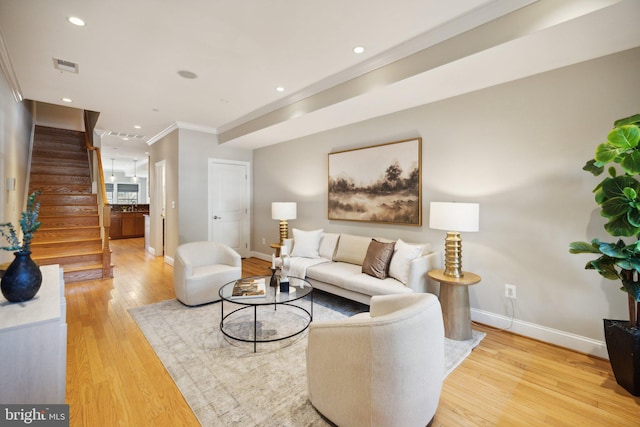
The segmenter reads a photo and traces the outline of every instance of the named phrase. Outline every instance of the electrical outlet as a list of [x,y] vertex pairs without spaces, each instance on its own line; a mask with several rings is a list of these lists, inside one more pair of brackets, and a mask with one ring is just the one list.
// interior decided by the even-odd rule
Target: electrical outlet
[[507,298],[516,299],[516,286],[514,285],[509,284],[505,284],[505,297]]
[[262,245],[265,245],[266,244],[266,240],[264,236],[262,239]]

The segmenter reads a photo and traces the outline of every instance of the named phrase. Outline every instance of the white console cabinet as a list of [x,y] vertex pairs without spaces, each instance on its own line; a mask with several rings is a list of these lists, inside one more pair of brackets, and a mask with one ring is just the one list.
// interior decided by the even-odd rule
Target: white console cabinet
[[66,376],[67,327],[66,318],[66,300],[64,294],[64,281],[61,268],[57,265],[41,266],[43,279],[41,287],[35,298],[23,303],[9,303],[0,293],[0,404],[65,404]]

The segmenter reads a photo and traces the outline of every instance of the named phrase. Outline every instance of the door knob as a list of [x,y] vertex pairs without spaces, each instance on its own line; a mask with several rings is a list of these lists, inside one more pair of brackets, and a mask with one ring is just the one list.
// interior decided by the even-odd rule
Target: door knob
[[221,219],[223,218],[216,215],[212,218],[215,219]]

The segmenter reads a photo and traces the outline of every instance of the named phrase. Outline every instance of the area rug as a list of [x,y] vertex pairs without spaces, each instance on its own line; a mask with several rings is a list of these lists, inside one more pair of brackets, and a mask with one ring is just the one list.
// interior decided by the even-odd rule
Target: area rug
[[[188,403],[203,426],[330,426],[307,400],[305,358],[306,332],[287,340],[258,344],[257,352],[253,353],[253,344],[236,341],[225,337],[220,331],[221,305],[217,303],[196,307],[187,307],[176,300],[169,300],[131,310],[131,314],[172,377]],[[317,292],[313,309],[314,321],[343,318],[368,309],[367,306],[327,294]],[[474,331],[472,339],[467,341],[445,340],[446,376],[455,369],[484,338],[485,333]],[[300,326],[295,322],[302,322],[301,311],[278,306],[278,318],[293,327]],[[252,312],[245,310],[234,319],[235,327],[253,329]],[[275,326],[265,321],[258,324],[258,336],[264,338],[273,333]],[[229,306],[225,302],[225,315]]]

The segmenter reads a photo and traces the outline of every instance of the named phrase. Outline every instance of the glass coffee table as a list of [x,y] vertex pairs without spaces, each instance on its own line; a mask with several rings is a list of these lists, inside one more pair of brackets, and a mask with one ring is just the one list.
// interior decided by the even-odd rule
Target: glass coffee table
[[[295,277],[289,276],[290,288],[289,292],[279,292],[279,286],[269,287],[270,276],[255,276],[243,278],[240,280],[259,279],[264,279],[266,284],[266,296],[246,298],[233,298],[232,293],[235,280],[226,284],[220,288],[219,294],[221,298],[221,315],[220,330],[225,336],[234,340],[253,343],[254,351],[256,353],[257,343],[273,342],[288,339],[304,332],[309,326],[313,318],[313,287],[307,280]],[[278,308],[281,308],[280,312],[287,311],[289,315],[294,314],[299,318],[290,321],[286,318],[278,318]],[[301,305],[306,296],[309,303],[309,310]],[[266,331],[262,331],[262,325],[271,323],[271,328]],[[246,319],[246,314],[252,314],[252,318]]]

